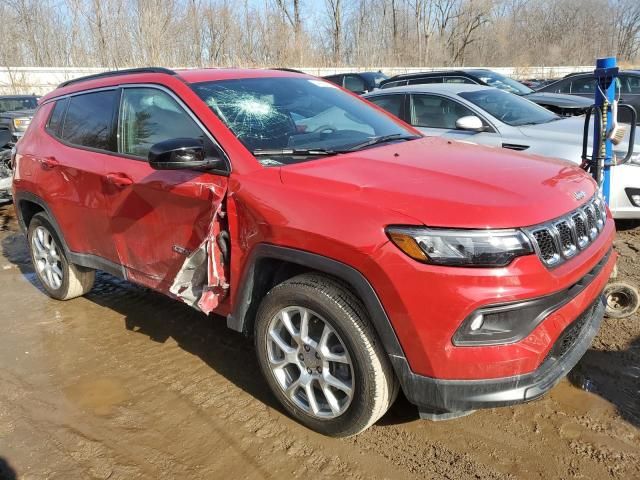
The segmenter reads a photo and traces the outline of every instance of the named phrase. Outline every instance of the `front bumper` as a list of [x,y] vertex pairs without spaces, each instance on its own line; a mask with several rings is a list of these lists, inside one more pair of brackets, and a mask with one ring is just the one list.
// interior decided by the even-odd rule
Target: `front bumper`
[[412,404],[428,409],[436,409],[454,412],[511,405],[531,401],[543,395],[559,382],[578,362],[589,347],[598,330],[605,311],[604,297],[600,294],[594,303],[566,328],[556,341],[543,362],[536,370],[527,374],[483,380],[442,380],[419,375],[412,372],[406,360],[400,357],[390,357],[407,398]]

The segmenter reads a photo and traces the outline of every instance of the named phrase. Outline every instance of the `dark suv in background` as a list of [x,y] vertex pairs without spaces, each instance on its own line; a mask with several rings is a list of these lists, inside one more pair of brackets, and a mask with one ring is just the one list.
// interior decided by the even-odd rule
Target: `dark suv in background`
[[389,77],[380,71],[376,72],[358,72],[332,75],[321,77],[326,80],[340,86],[357,94],[362,94],[370,92],[379,87],[382,82],[389,78]]
[[[592,71],[580,73],[570,74],[559,80],[543,87],[538,91],[547,94],[558,94],[569,95],[593,99],[595,94],[595,82]],[[640,70],[628,70],[621,72],[618,78],[619,99],[620,103],[628,104],[634,107],[636,111],[640,111]],[[622,122],[629,122],[631,118],[629,111],[620,109],[619,114]]]
[[494,87],[526,98],[560,115],[567,116],[579,115],[585,113],[586,109],[594,102],[562,94],[537,92],[516,80],[487,69],[462,69],[458,70],[425,72],[397,75],[381,82],[380,89],[400,86],[430,83],[451,83],[476,84]]
[[29,125],[34,114],[37,103],[38,97],[34,95],[6,95],[0,97],[0,203],[6,202],[11,200],[10,190],[12,173],[10,164],[11,150],[17,141],[24,133]]

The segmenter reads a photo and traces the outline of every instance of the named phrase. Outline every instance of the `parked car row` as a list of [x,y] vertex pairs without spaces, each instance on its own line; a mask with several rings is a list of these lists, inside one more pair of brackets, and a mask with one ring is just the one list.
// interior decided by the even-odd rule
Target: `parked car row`
[[[443,136],[448,138],[567,160],[580,165],[581,160],[584,117],[561,117],[520,96],[513,95],[499,89],[477,85],[461,84],[425,84],[383,89],[364,95],[365,98],[430,136]],[[613,168],[610,205],[614,218],[640,218],[640,205],[637,201],[640,184],[640,144],[636,143],[633,156],[630,163]],[[616,146],[617,158],[623,158],[628,150],[624,142]]]
[[[376,86],[381,89],[412,85],[444,83],[482,85],[494,87],[526,98],[560,115],[567,116],[584,114],[591,105],[592,101],[578,97],[556,93],[540,93],[517,81],[505,76],[487,69],[459,69],[461,70],[432,71],[397,75],[380,81]],[[363,93],[363,90],[349,88],[350,85],[339,84],[347,89],[359,94]],[[344,74],[345,79],[349,76],[366,74]],[[332,77],[324,77],[332,82]],[[370,88],[367,92],[374,90]]]

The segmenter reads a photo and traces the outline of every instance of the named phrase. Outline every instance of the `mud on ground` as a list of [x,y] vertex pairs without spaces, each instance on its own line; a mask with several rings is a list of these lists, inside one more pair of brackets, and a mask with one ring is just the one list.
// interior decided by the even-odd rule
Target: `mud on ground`
[[[598,338],[572,375],[543,399],[523,406],[482,411],[458,420],[435,423],[417,420],[415,411],[402,397],[379,423],[356,438],[337,440],[316,435],[287,418],[275,403],[259,373],[250,340],[226,329],[222,318],[209,318],[165,297],[100,273],[93,291],[84,298],[63,302],[52,301],[39,290],[25,245],[10,207],[0,208],[0,478],[48,479],[277,478],[341,478],[464,479],[640,478],[640,318],[605,320]],[[616,246],[621,255],[619,276],[640,285],[640,226],[625,223],[621,228]]]

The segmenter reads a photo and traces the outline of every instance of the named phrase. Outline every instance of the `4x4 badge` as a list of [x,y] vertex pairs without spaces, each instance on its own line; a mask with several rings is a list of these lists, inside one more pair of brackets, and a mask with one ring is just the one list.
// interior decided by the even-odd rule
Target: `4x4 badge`
[[586,195],[587,194],[583,191],[577,191],[573,193],[573,195],[576,201],[582,200]]

